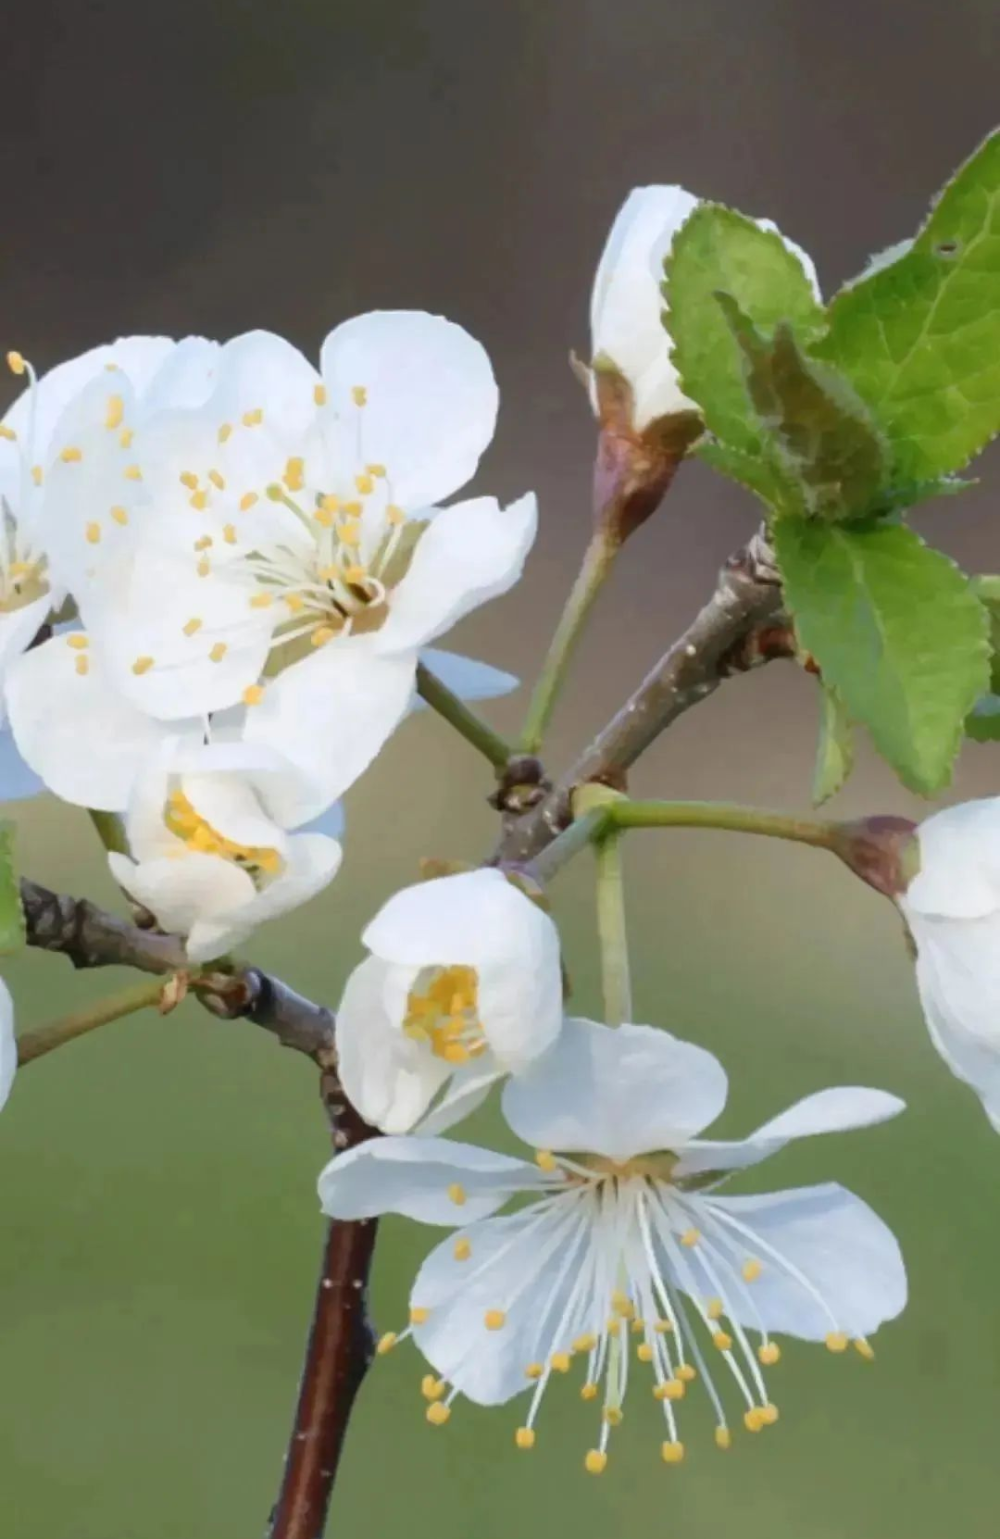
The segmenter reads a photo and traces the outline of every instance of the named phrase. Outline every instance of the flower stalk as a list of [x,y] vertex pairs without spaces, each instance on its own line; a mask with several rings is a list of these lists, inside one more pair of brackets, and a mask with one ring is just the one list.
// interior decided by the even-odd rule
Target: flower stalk
[[423,663],[418,663],[416,676],[417,690],[423,700],[496,768],[502,770],[512,755],[512,747],[480,718]]
[[107,998],[88,1008],[68,1014],[52,1022],[22,1034],[18,1041],[18,1065],[22,1066],[106,1024],[152,1006],[159,1006],[163,996],[166,980],[159,978],[141,983]]
[[[608,1025],[619,1026],[632,1019],[632,995],[626,923],[621,833],[614,825],[613,817],[609,815],[594,839],[596,863],[596,902],[605,1020]],[[602,786],[587,786],[576,795],[575,804],[584,816],[603,809],[610,814],[616,805],[625,800],[621,794]]]

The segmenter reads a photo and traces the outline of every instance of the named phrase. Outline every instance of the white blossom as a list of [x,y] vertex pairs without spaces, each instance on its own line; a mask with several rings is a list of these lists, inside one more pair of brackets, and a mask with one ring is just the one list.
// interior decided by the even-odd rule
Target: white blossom
[[[504,1087],[503,1108],[513,1132],[538,1151],[532,1162],[441,1139],[411,1136],[376,1139],[333,1158],[318,1180],[322,1206],[333,1218],[360,1219],[391,1211],[431,1224],[461,1227],[426,1258],[413,1286],[408,1329],[382,1339],[381,1351],[410,1334],[435,1371],[422,1382],[431,1423],[445,1422],[459,1394],[487,1406],[531,1394],[516,1444],[531,1448],[542,1400],[552,1380],[581,1365],[583,1399],[595,1402],[601,1427],[585,1462],[594,1474],[605,1468],[610,1432],[621,1422],[628,1380],[640,1371],[663,1408],[665,1462],[682,1459],[679,1404],[697,1379],[712,1405],[718,1446],[729,1447],[733,1403],[749,1431],[758,1432],[778,1418],[764,1374],[781,1356],[774,1335],[783,1333],[871,1358],[870,1335],[906,1304],[906,1275],[898,1247],[889,1229],[861,1199],[838,1185],[826,1184],[756,1196],[720,1197],[716,1189],[729,1173],[755,1165],[797,1138],[877,1123],[903,1109],[895,1096],[860,1088],[829,1089],[807,1097],[739,1142],[704,1141],[696,1135],[722,1111],[728,1086],[722,1067],[707,1051],[646,1026],[608,1027],[568,1020],[552,1049]],[[494,1216],[509,1199],[524,1193],[535,1200],[506,1215]]]
[[15,1019],[13,1001],[4,980],[0,977],[0,1109],[6,1104],[10,1094],[17,1067],[17,1044],[15,1036]]
[[390,1133],[405,1132],[420,1121],[421,1131],[438,1132],[456,1123],[484,1099],[491,1085],[506,1074],[520,1072],[556,1039],[562,1020],[562,983],[558,935],[552,920],[499,872],[485,869],[436,879],[405,889],[388,900],[361,937],[370,954],[350,975],[337,1015],[337,1041],[340,1075],[347,1094],[366,1121]]

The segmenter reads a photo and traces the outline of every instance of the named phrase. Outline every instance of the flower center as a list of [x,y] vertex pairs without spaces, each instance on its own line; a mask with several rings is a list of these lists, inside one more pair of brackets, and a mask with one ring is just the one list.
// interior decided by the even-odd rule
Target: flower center
[[487,1051],[487,1043],[478,1012],[478,978],[475,969],[464,965],[447,968],[434,967],[423,970],[408,996],[402,1031],[412,1039],[426,1044],[434,1055],[458,1067]]
[[164,823],[169,830],[182,840],[187,849],[195,853],[217,856],[232,862],[248,872],[258,889],[267,885],[267,881],[281,873],[283,863],[279,852],[272,848],[241,845],[220,834],[197,812],[183,792],[175,790],[170,792],[164,811]]

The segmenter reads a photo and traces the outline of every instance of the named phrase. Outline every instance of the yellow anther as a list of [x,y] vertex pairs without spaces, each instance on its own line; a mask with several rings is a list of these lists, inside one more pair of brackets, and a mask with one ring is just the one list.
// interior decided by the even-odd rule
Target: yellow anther
[[126,467],[123,473],[126,479],[137,482],[142,480],[142,473],[139,464],[133,464]]
[[336,513],[340,508],[340,499],[336,495],[330,494],[324,494],[319,501],[319,506],[324,510],[331,513]]
[[763,1428],[765,1424],[762,1412],[762,1408],[756,1406],[747,1410],[744,1415],[743,1419],[745,1427],[749,1432],[756,1433],[760,1432]]
[[102,533],[100,524],[96,521],[87,522],[85,529],[85,537],[88,543],[95,545],[100,542]]
[[855,1338],[852,1343],[856,1351],[864,1360],[869,1361],[874,1360],[875,1356],[874,1350],[868,1341],[863,1338]]
[[274,600],[273,594],[267,590],[263,590],[250,597],[249,601],[249,607],[256,609],[264,609],[270,607]]
[[89,659],[85,654],[79,653],[75,658],[75,670],[78,675],[82,676],[86,676],[89,671]]
[[762,1264],[757,1258],[751,1258],[744,1263],[741,1269],[743,1278],[748,1282],[752,1282],[760,1276],[763,1269]]
[[360,501],[348,501],[343,503],[341,509],[342,515],[348,518],[357,518],[363,513],[363,507]]
[[612,1295],[612,1308],[619,1317],[630,1320],[634,1314],[634,1305],[627,1295],[620,1290],[615,1290]]
[[724,1312],[724,1305],[722,1300],[718,1298],[714,1298],[709,1300],[706,1306],[706,1314],[708,1319],[714,1321],[720,1319]]
[[369,475],[375,478],[386,478],[387,472],[385,465],[380,463],[371,463],[366,466],[366,470]]
[[32,480],[35,486],[41,486],[43,481],[44,473],[41,465],[34,465],[31,470],[31,474]]
[[700,1238],[700,1233],[697,1229],[691,1228],[684,1232],[681,1236],[681,1244],[688,1248],[696,1246]]
[[114,373],[119,371],[119,365],[113,361],[105,363],[104,368],[106,372]]
[[119,444],[125,450],[131,446],[134,436],[134,431],[130,428],[123,428],[119,436]]
[[11,563],[9,569],[9,574],[13,579],[18,580],[27,577],[34,570],[34,564],[29,562],[21,561],[16,561]]
[[228,644],[221,641],[214,644],[210,649],[209,656],[211,661],[217,663],[223,660],[228,650]]
[[344,578],[345,582],[351,585],[359,585],[364,583],[368,576],[366,568],[362,565],[355,563],[350,563],[345,567],[344,574]]
[[685,1363],[680,1363],[676,1369],[676,1378],[685,1383],[693,1382],[698,1378],[697,1370],[692,1365]]
[[324,406],[327,402],[327,391],[325,385],[318,383],[313,387],[313,399],[315,404],[319,407]]
[[226,524],[223,529],[223,537],[225,542],[234,546],[237,542],[237,533],[234,525],[230,524]]
[[196,634],[203,624],[203,620],[199,617],[193,617],[186,622],[182,628],[185,635],[190,637]]
[[426,1419],[431,1425],[442,1426],[450,1419],[451,1413],[450,1407],[440,1401],[436,1401],[428,1405],[426,1412]]
[[370,495],[374,489],[374,480],[369,474],[360,474],[355,476],[354,480],[357,491],[363,496]]
[[402,508],[393,504],[388,504],[385,510],[385,516],[390,525],[398,526],[405,522],[406,515]]
[[431,1373],[423,1377],[421,1381],[421,1392],[424,1398],[432,1403],[442,1399],[446,1391],[446,1385],[444,1381],[437,1378]]
[[718,1350],[725,1352],[731,1350],[733,1343],[732,1337],[729,1333],[720,1330],[713,1334],[713,1343]]
[[558,1164],[553,1153],[547,1150],[538,1150],[535,1156],[535,1162],[541,1170],[550,1173],[558,1169]]
[[66,463],[73,463],[80,462],[83,457],[82,450],[76,446],[68,446],[60,452],[60,459]]
[[528,1450],[534,1447],[536,1439],[536,1435],[534,1430],[525,1426],[516,1429],[515,1434],[515,1444],[518,1449],[524,1450]]
[[777,1406],[772,1403],[768,1403],[760,1408],[760,1416],[763,1423],[766,1426],[774,1425],[779,1419],[779,1411]]
[[322,528],[331,528],[334,520],[334,514],[321,506],[316,509],[314,516],[315,520]]
[[714,1435],[716,1446],[721,1450],[727,1450],[731,1448],[732,1440],[730,1429],[721,1425],[716,1427]]
[[284,502],[286,497],[285,491],[279,483],[271,483],[265,488],[268,499],[274,502]]
[[409,1317],[411,1325],[417,1326],[425,1324],[430,1317],[430,1308],[418,1306],[413,1306],[410,1310]]
[[679,1379],[671,1379],[655,1385],[653,1391],[654,1398],[663,1401],[678,1401],[684,1398],[686,1393],[686,1384]]
[[248,706],[254,706],[260,703],[264,696],[264,690],[262,686],[258,685],[250,685],[243,692],[242,698],[244,703]]
[[574,1352],[589,1352],[595,1350],[598,1344],[598,1337],[593,1333],[586,1333],[577,1337],[573,1343],[573,1348]]
[[214,542],[212,536],[208,535],[200,536],[194,543],[193,547],[196,552],[204,551],[211,548]]
[[217,437],[219,444],[225,444],[230,437],[233,431],[232,423],[224,423],[219,426]]
[[637,1335],[644,1334],[645,1330],[645,1322],[641,1317],[637,1317],[632,1320],[630,1328],[632,1334]]
[[205,489],[200,489],[192,493],[189,499],[190,505],[197,511],[203,511],[208,507],[209,495]]
[[18,351],[14,350],[9,350],[6,355],[6,362],[11,372],[18,376],[23,375],[26,369],[26,363],[22,354]]
[[599,1392],[598,1385],[592,1381],[588,1381],[583,1384],[580,1390],[580,1396],[585,1401],[590,1401],[596,1398]]
[[849,1338],[844,1332],[830,1332],[825,1339],[825,1344],[829,1351],[833,1353],[838,1354],[845,1352],[849,1344]]
[[544,1372],[544,1365],[538,1362],[527,1365],[524,1371],[527,1379],[531,1381],[536,1381],[541,1378]]
[[359,407],[364,407],[367,403],[367,389],[362,385],[356,385],[351,388],[351,393],[354,404]]
[[670,1334],[673,1330],[673,1323],[668,1319],[657,1319],[654,1323],[654,1331],[659,1334]]
[[587,1472],[595,1475],[602,1474],[607,1467],[608,1457],[606,1453],[597,1449],[592,1449],[587,1452],[584,1462],[584,1467]]
[[621,1324],[619,1317],[613,1315],[607,1319],[605,1329],[607,1335],[613,1337],[619,1335]]
[[758,1359],[763,1366],[772,1366],[780,1360],[781,1350],[777,1343],[770,1341],[759,1346],[757,1353]]
[[110,517],[118,525],[123,527],[128,524],[129,518],[128,511],[120,505],[115,505],[110,510]]
[[654,1351],[652,1345],[647,1342],[643,1342],[637,1347],[636,1354],[639,1361],[647,1364],[652,1362],[654,1358]]
[[263,408],[256,408],[243,413],[242,420],[244,426],[251,427],[259,425],[263,422]]
[[240,511],[247,511],[259,501],[259,495],[254,492],[247,492],[240,500],[239,505]]
[[300,491],[304,485],[304,459],[299,456],[294,456],[287,459],[283,480],[290,491]]
[[661,1457],[666,1464],[677,1464],[683,1461],[685,1453],[684,1445],[677,1441],[664,1441],[661,1446]]
[[623,1412],[621,1408],[616,1406],[606,1406],[602,1413],[603,1419],[609,1426],[616,1427],[622,1424],[623,1418]]
[[179,474],[179,481],[187,489],[192,491],[197,490],[199,483],[199,478],[193,471],[185,471]]
[[447,1189],[447,1195],[451,1202],[457,1206],[462,1206],[466,1203],[467,1195],[463,1186],[456,1182],[449,1185]]
[[571,1354],[566,1352],[558,1352],[553,1354],[550,1359],[550,1366],[553,1371],[564,1374],[569,1372],[571,1365]]
[[218,490],[225,490],[226,484],[225,479],[217,469],[210,469],[208,473],[208,479]]
[[502,1330],[506,1322],[506,1314],[503,1310],[497,1309],[491,1309],[486,1311],[483,1317],[483,1323],[487,1330],[494,1331]]
[[326,644],[335,637],[336,631],[331,626],[319,626],[311,633],[310,638],[312,646],[317,648]]
[[154,658],[147,655],[136,658],[132,665],[132,672],[136,675],[140,676],[148,672],[154,665]]
[[455,1243],[453,1253],[455,1260],[461,1262],[468,1260],[472,1253],[472,1249],[471,1242],[466,1238],[460,1238]]
[[67,645],[74,650],[86,650],[89,646],[89,637],[84,633],[73,633],[67,637]]
[[0,424],[0,439],[14,443],[17,439],[16,431],[5,424]]
[[297,593],[292,592],[283,595],[283,601],[291,613],[296,614],[301,612],[305,607],[303,598]]
[[338,529],[338,538],[341,545],[356,549],[360,543],[360,530],[356,522],[352,521],[342,523]]
[[207,577],[211,571],[211,564],[208,556],[202,556],[199,560],[196,567],[197,574],[201,577]]
[[382,1335],[379,1340],[376,1347],[376,1351],[378,1355],[385,1355],[394,1348],[397,1342],[398,1338],[396,1333],[390,1331]]
[[124,401],[122,396],[114,394],[108,397],[105,419],[105,427],[109,430],[114,430],[120,427],[124,416]]
[[[441,1056],[447,1062],[457,1066],[470,1062],[472,1056],[469,1050],[460,1043],[456,1042],[448,1042],[441,1048]],[[314,633],[313,642],[317,645]]]

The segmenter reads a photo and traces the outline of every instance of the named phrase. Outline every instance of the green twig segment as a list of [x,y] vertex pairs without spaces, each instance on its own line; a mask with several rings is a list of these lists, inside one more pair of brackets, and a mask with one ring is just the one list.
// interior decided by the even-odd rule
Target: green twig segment
[[417,664],[417,689],[422,699],[488,760],[497,769],[505,767],[513,752],[511,746],[476,715],[430,670],[422,663]]
[[581,567],[560,618],[530,702],[520,742],[521,751],[532,755],[538,752],[568,670],[570,662],[593,604],[611,569],[620,548],[620,541],[598,528],[588,545]]
[[88,1008],[68,1014],[50,1023],[24,1033],[18,1040],[18,1064],[22,1066],[103,1025],[159,1003],[164,987],[165,979],[159,978],[139,984],[107,998]]

